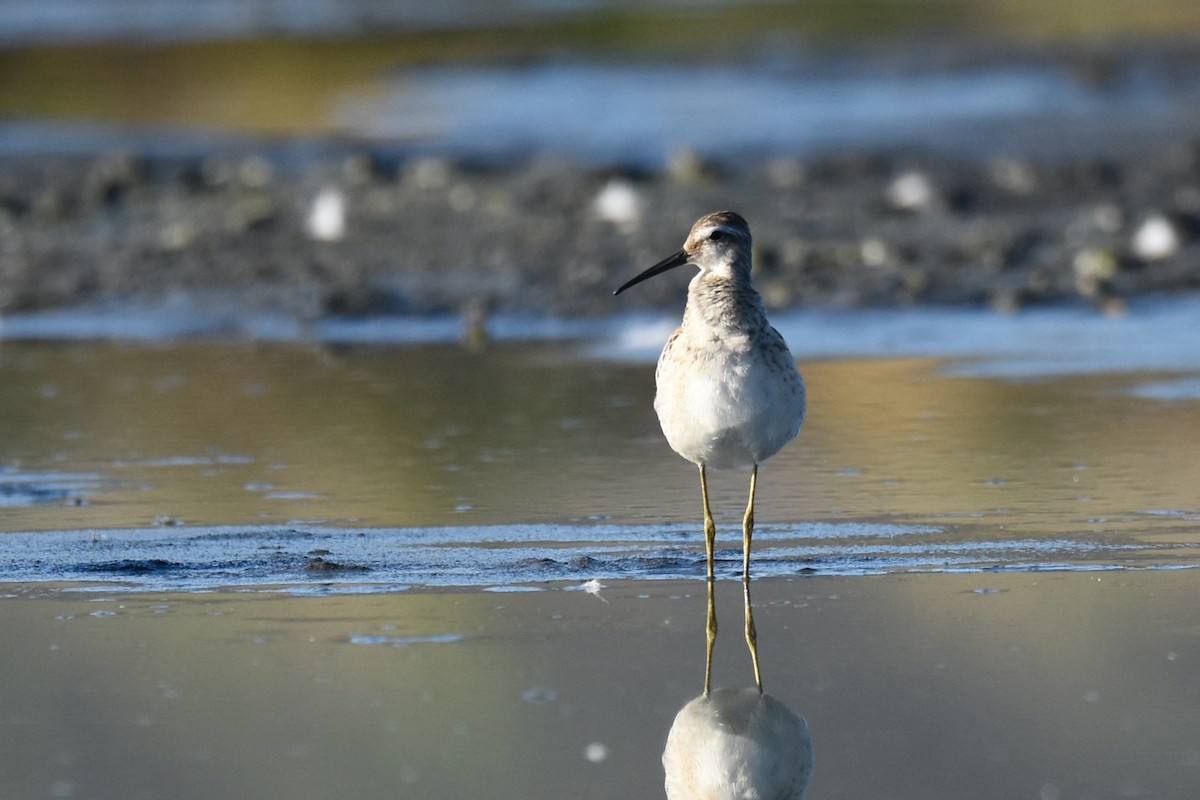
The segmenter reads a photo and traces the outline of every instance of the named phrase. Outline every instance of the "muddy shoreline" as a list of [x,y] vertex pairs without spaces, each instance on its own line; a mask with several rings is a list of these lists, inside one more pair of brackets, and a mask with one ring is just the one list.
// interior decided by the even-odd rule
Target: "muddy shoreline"
[[0,158],[0,314],[118,301],[158,302],[181,295],[229,296],[253,311],[277,311],[308,319],[342,315],[423,314],[467,309],[582,316],[678,304],[684,280],[650,282],[615,305],[610,291],[628,277],[676,247],[697,215],[720,207],[738,210],[750,220],[756,238],[756,281],[769,307],[885,307],[923,304],[989,306],[1001,310],[1081,300],[1115,312],[1133,295],[1200,290],[1200,132],[1112,155],[1055,159],[947,156],[906,150],[716,162],[677,152],[661,170],[593,166],[551,156],[488,164],[405,153],[375,144],[335,142],[310,159],[285,158],[266,145],[211,155],[164,156],[112,153],[91,156],[11,155]]

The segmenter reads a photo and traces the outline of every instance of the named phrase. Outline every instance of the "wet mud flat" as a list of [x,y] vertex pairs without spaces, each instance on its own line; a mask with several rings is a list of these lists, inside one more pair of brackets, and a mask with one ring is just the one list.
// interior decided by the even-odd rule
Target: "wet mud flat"
[[[378,594],[295,595],[286,585],[234,591],[118,593],[70,584],[5,584],[0,591],[6,630],[21,646],[1,650],[0,788],[5,796],[390,797],[663,796],[660,756],[673,716],[702,688],[705,598],[703,580],[620,580],[587,587],[575,581],[526,584],[521,591],[415,590]],[[807,719],[817,755],[809,798],[892,796],[1009,798],[1018,796],[1190,798],[1199,768],[1200,649],[1193,601],[1200,571],[1176,569],[1113,573],[1043,572],[768,578],[752,583],[766,691]],[[736,687],[751,683],[750,662],[740,635],[741,585],[732,579],[716,584],[721,626],[714,669],[717,686]]]
[[[677,152],[662,169],[590,164],[562,157],[534,156],[506,163],[413,154],[378,144],[333,142],[297,159],[294,149],[264,143],[184,156],[125,152],[91,155],[11,154],[0,158],[0,314],[110,303],[208,303],[284,314],[304,320],[351,315],[418,315],[442,312],[596,315],[614,312],[611,290],[631,274],[675,248],[696,215],[718,208],[735,208],[751,220],[756,242],[756,283],[769,307],[888,307],[924,304],[989,306],[1010,311],[1032,304],[1081,301],[1118,313],[1129,296],[1200,289],[1200,134],[1176,133],[1108,154],[1039,159],[1016,154],[954,155],[904,149],[721,160]],[[621,300],[621,310],[677,306],[680,287],[665,281]]]

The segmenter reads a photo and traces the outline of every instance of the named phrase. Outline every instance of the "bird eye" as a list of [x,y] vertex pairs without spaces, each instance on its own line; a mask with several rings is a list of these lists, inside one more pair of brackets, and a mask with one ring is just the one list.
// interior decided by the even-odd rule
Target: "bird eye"
[[714,230],[708,237],[710,241],[720,241],[723,237],[723,232],[720,230]]

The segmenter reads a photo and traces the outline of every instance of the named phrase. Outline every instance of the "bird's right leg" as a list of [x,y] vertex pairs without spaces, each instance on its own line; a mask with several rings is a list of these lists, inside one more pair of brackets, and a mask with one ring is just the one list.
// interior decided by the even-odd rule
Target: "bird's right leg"
[[707,618],[707,640],[704,688],[704,695],[709,696],[711,683],[712,660],[717,633],[717,619],[715,609],[715,591],[714,556],[716,529],[710,507],[707,486],[705,467],[702,463],[699,467],[703,501],[705,542],[707,563],[707,597],[708,601]]

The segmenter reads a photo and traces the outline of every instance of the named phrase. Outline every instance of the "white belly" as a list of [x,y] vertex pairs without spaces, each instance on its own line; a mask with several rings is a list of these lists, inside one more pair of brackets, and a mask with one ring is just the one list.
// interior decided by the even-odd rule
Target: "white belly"
[[799,433],[805,410],[805,387],[795,364],[781,340],[776,348],[742,350],[691,346],[682,338],[664,350],[656,372],[657,390],[655,406],[664,435],[671,447],[687,460],[715,468],[748,468],[771,457]]

